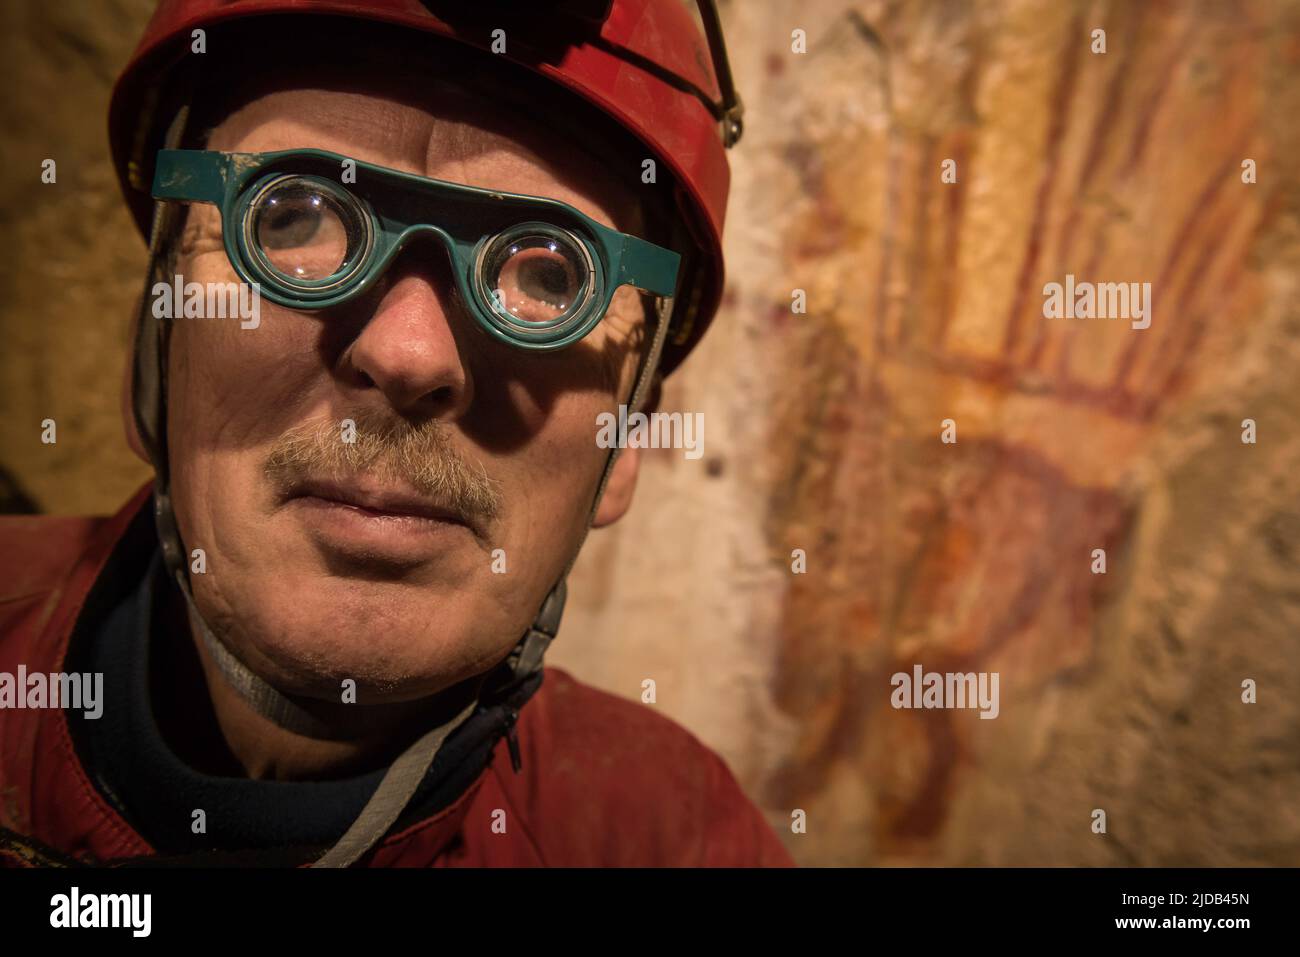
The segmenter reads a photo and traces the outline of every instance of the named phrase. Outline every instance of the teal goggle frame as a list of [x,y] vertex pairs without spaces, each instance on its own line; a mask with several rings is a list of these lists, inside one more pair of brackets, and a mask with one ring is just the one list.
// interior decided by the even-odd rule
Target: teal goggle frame
[[627,284],[666,297],[674,296],[680,262],[679,254],[602,225],[568,204],[555,199],[483,189],[402,172],[314,149],[253,153],[163,149],[158,152],[152,194],[156,199],[213,203],[221,210],[225,251],[236,273],[272,302],[297,310],[326,309],[349,301],[371,289],[408,241],[427,233],[438,236],[450,256],[458,292],[480,326],[497,339],[520,348],[543,351],[560,349],[586,336],[605,315],[617,287]]

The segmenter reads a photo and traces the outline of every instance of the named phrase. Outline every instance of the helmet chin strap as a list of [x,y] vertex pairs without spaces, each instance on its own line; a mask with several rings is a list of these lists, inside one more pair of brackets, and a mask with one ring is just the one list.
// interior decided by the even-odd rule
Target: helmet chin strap
[[[166,363],[170,328],[153,314],[149,293],[168,265],[167,244],[178,221],[173,203],[155,202],[147,285],[141,301],[132,379],[133,409],[138,430],[157,473],[155,485],[155,517],[165,564],[185,598],[190,624],[226,681],[255,712],[287,731],[315,738],[337,737],[337,732],[311,708],[311,702],[282,693],[250,669],[226,646],[204,619],[193,597],[184,550],[171,501],[166,445]],[[355,862],[385,836],[414,795],[445,740],[472,715],[483,698],[506,699],[541,672],[544,653],[558,631],[566,594],[565,582],[591,526],[621,449],[617,444],[610,450],[581,536],[554,588],[548,593],[532,625],[502,662],[507,676],[485,691],[485,676],[479,676],[479,687],[468,704],[449,720],[421,736],[394,761],[362,811],[341,839],[311,866],[318,867],[345,867]],[[640,411],[659,361],[672,312],[673,298],[661,297],[650,348],[642,360],[628,405],[630,411]],[[165,141],[170,148],[179,143],[189,108],[182,106],[169,128]],[[349,730],[355,731],[378,724],[364,708],[358,708]]]

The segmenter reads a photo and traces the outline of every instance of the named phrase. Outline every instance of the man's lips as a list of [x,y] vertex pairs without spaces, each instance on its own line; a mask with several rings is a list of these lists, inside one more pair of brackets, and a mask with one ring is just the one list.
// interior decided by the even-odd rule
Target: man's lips
[[316,500],[310,503],[355,510],[363,516],[378,519],[411,519],[463,525],[478,534],[481,530],[476,522],[456,509],[432,501],[409,489],[395,488],[362,478],[345,481],[330,479],[311,479],[293,484],[286,497],[286,502],[298,499]]

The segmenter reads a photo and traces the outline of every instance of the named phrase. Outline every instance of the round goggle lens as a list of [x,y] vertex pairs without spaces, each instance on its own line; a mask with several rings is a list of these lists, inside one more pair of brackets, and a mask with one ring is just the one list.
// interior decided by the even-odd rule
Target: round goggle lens
[[483,264],[483,283],[495,298],[495,306],[520,323],[529,324],[555,323],[576,312],[586,296],[590,270],[587,257],[574,240],[566,236],[540,232],[516,235],[497,241],[488,251]]
[[340,193],[315,180],[299,177],[286,177],[265,188],[255,201],[251,210],[253,237],[266,264],[291,282],[298,284],[315,283],[329,279],[348,269],[366,242],[367,233],[364,213],[349,195]]

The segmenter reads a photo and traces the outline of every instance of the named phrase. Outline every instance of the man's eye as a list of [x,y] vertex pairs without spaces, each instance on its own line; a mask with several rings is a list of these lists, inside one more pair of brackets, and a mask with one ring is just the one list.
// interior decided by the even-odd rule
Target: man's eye
[[364,222],[360,209],[348,194],[332,191],[321,184],[299,177],[288,177],[273,184],[257,197],[250,208],[253,234],[261,255],[274,270],[294,280],[305,281],[321,281],[335,275],[349,263],[364,235]]
[[557,310],[565,309],[575,296],[577,283],[572,267],[560,257],[552,258],[533,258],[519,264],[516,279],[519,290],[525,295]]
[[500,307],[523,320],[534,322],[549,321],[566,313],[573,307],[582,290],[584,276],[576,260],[577,253],[549,236],[523,238],[504,246],[490,261],[487,276],[497,296]]
[[259,240],[266,249],[290,249],[303,246],[311,242],[320,229],[323,217],[320,207],[309,200],[284,203],[273,200],[259,224]]

